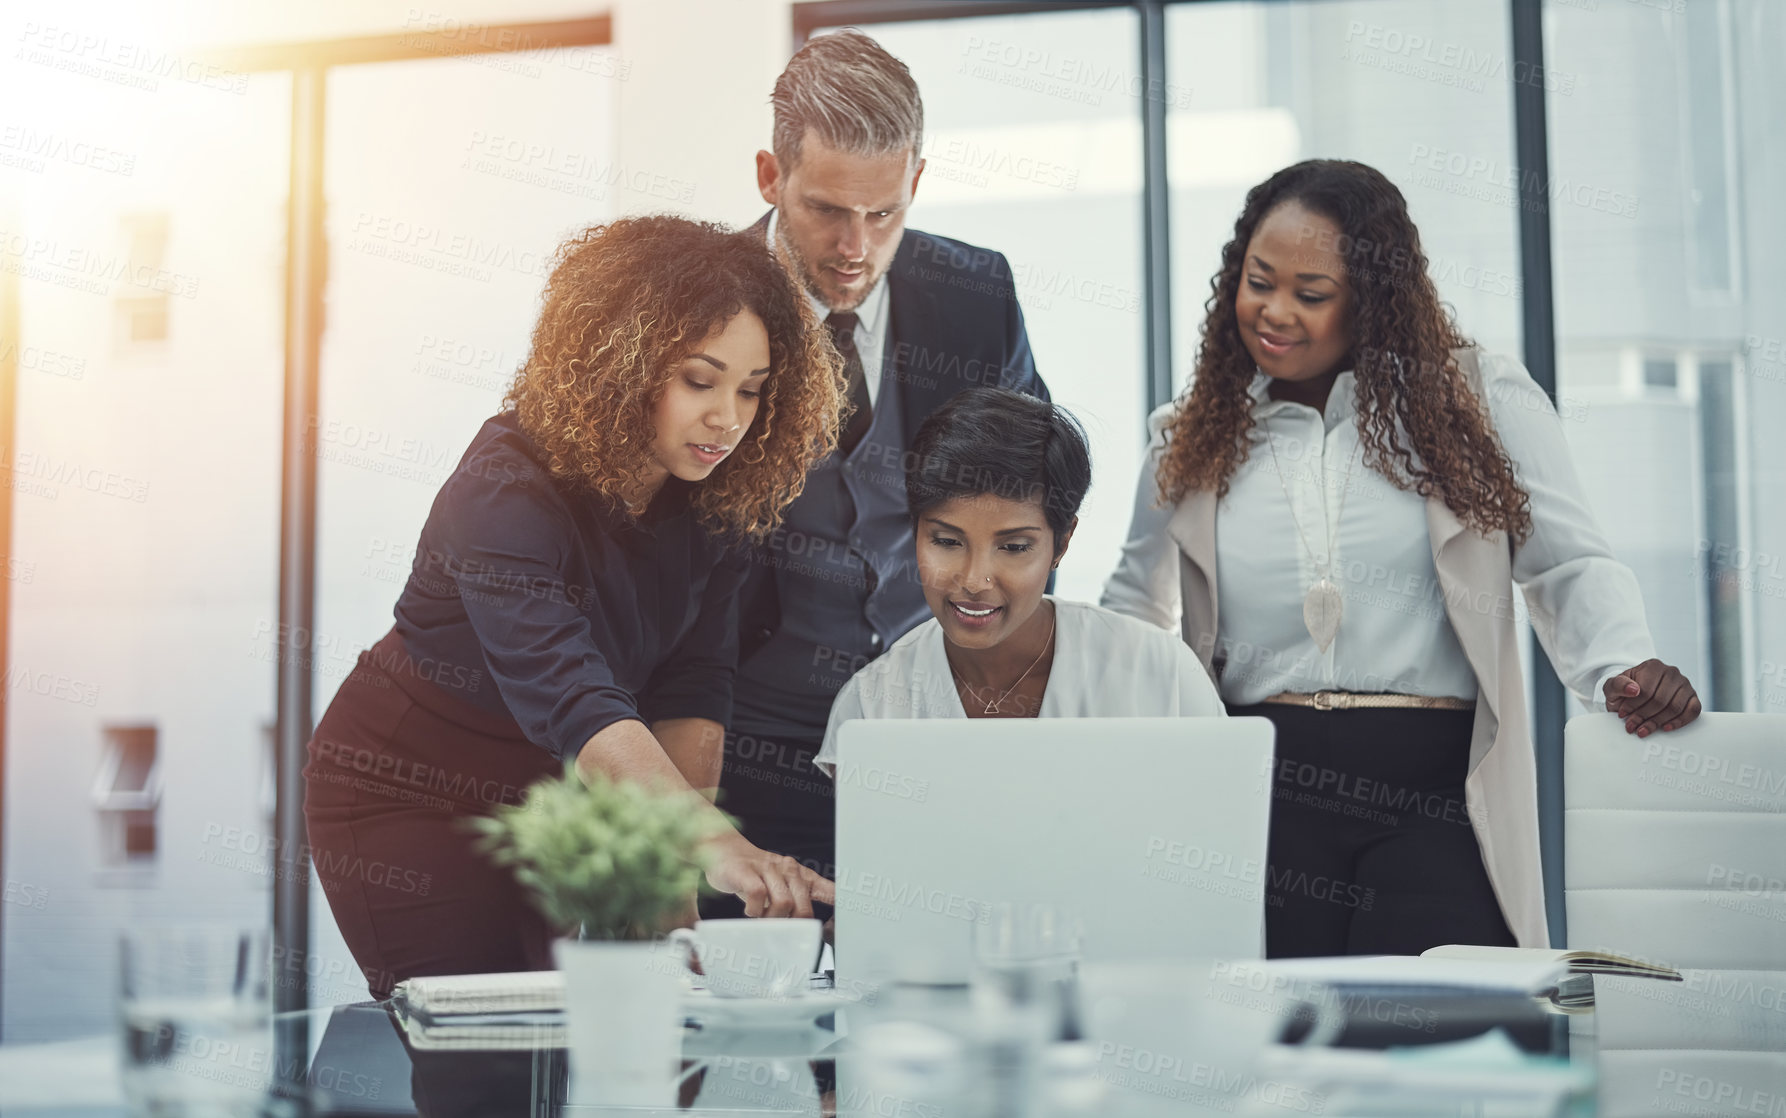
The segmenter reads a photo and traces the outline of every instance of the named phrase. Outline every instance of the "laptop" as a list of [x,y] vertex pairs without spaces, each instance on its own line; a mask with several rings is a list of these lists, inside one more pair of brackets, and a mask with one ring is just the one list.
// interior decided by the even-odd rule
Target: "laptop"
[[1265,718],[1211,718],[889,719],[845,722],[838,738],[835,949],[838,987],[871,989],[886,981],[946,985],[967,983],[974,959],[974,929],[1000,904],[1048,904],[1080,921],[1084,962],[1190,957],[1263,958],[1267,839],[1274,737]]

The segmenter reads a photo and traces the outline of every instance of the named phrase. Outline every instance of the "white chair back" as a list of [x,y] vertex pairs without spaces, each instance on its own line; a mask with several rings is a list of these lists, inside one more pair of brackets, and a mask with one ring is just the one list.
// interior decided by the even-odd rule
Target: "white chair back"
[[1619,719],[1609,714],[1580,715],[1566,727],[1564,860],[1568,940],[1571,947],[1607,947],[1691,968],[1786,970],[1786,716],[1707,713],[1683,729],[1639,739],[1626,734]]
[[1684,983],[1597,977],[1593,1043],[1598,1053],[1599,1113],[1606,1118],[1674,1112],[1701,1115],[1765,1113],[1786,1094],[1786,716],[1710,713],[1681,730],[1636,740],[1611,714],[1582,715],[1567,725],[1565,764],[1565,892],[1569,947],[1607,949],[1671,964],[1683,972]]

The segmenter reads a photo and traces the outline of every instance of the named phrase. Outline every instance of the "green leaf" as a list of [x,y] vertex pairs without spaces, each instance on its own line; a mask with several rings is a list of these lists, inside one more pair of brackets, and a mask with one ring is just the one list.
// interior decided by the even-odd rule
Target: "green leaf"
[[522,804],[498,807],[492,815],[467,821],[479,838],[478,844],[497,864],[509,867],[549,920],[562,927],[583,926],[586,935],[598,938],[649,938],[701,883],[706,859],[700,844],[720,828],[689,792],[656,789],[599,778],[585,784],[568,765],[564,776],[532,785]]

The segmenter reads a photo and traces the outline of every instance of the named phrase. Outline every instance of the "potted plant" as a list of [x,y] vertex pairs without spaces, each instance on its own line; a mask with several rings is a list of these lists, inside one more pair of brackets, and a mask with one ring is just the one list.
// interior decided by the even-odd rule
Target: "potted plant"
[[685,914],[703,876],[701,844],[723,825],[712,811],[696,810],[688,792],[669,792],[599,777],[586,783],[569,766],[564,777],[534,784],[521,802],[472,821],[494,861],[509,866],[554,927],[581,930],[581,938],[562,938],[553,951],[565,984],[565,1010],[575,1101],[599,1105],[671,1105],[680,1050],[682,954],[657,947],[652,940]]

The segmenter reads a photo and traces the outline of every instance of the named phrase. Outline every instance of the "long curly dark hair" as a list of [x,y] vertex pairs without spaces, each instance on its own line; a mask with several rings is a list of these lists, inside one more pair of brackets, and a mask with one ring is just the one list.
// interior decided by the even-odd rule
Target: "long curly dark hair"
[[1194,377],[1172,416],[1158,478],[1162,501],[1174,504],[1192,491],[1228,492],[1230,480],[1251,449],[1254,421],[1249,390],[1257,369],[1242,340],[1235,312],[1244,258],[1257,226],[1274,208],[1293,201],[1335,223],[1341,236],[1333,247],[1346,261],[1346,280],[1354,295],[1352,364],[1358,391],[1358,423],[1366,464],[1400,488],[1427,497],[1437,494],[1462,522],[1485,535],[1501,529],[1519,543],[1531,534],[1529,499],[1493,429],[1489,414],[1461,371],[1453,351],[1471,345],[1439,298],[1403,195],[1384,175],[1368,165],[1352,161],[1310,160],[1285,168],[1249,191],[1211,286]]
[[551,475],[624,508],[623,494],[644,476],[654,435],[653,410],[664,394],[670,371],[714,330],[743,310],[755,312],[767,330],[771,361],[756,417],[735,451],[692,491],[691,504],[702,523],[723,533],[760,541],[777,525],[787,505],[802,491],[809,468],[835,446],[844,385],[842,362],[818,325],[810,306],[759,236],[671,216],[647,216],[589,227],[568,240],[557,252],[529,353],[503,401],[542,450]]

